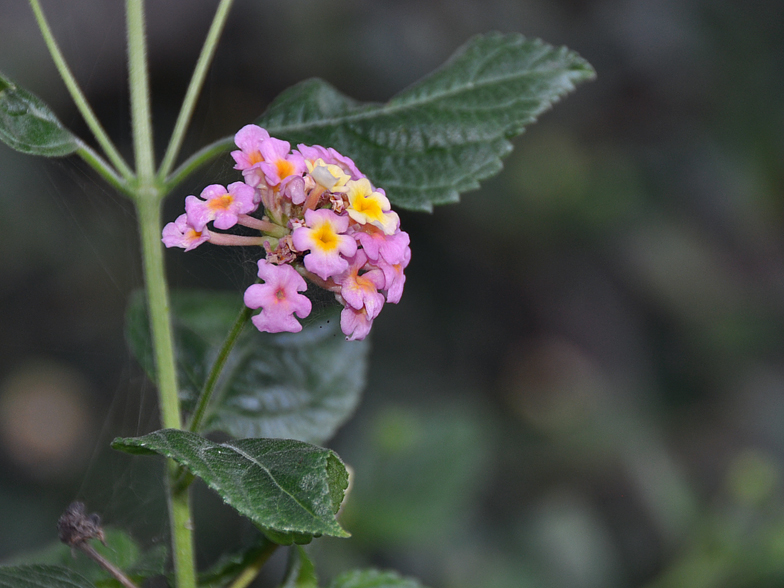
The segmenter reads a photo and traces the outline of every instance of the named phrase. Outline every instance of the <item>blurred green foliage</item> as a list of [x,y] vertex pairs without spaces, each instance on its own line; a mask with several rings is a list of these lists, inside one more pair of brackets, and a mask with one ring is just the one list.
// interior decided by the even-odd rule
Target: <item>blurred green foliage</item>
[[[402,213],[414,251],[402,304],[386,310],[375,326],[368,391],[356,416],[331,444],[356,474],[341,521],[353,536],[348,540],[321,539],[310,548],[323,585],[348,567],[392,567],[434,588],[676,588],[773,588],[784,584],[784,280],[784,4],[773,0],[600,1],[370,2],[300,0],[262,3],[238,1],[188,143],[196,148],[256,118],[279,92],[300,80],[317,74],[350,96],[382,102],[432,69],[471,35],[493,29],[517,31],[574,49],[594,65],[599,75],[519,137],[501,175],[432,215]],[[141,282],[129,208],[73,161],[43,162],[4,149],[0,151],[0,221],[6,254],[0,257],[0,395],[21,362],[34,358],[65,362],[84,374],[97,421],[83,468],[55,475],[12,456],[7,436],[0,437],[0,555],[49,544],[60,511],[77,496],[146,547],[162,541],[165,528],[153,460],[131,466],[105,449],[113,436],[143,434],[157,425],[153,393],[123,344],[122,319],[127,297]],[[51,6],[55,32],[111,133],[129,144],[122,69],[121,21],[107,3],[95,2],[94,10]],[[178,7],[150,3],[155,121],[171,125],[210,15],[205,6],[172,14]],[[87,137],[53,72],[25,5],[0,0],[0,53],[5,73],[42,97],[68,127]],[[239,291],[253,279],[252,259],[214,249],[168,258],[173,285]],[[224,550],[242,544],[253,532],[203,489],[196,488],[199,557],[205,568]],[[172,200],[170,217],[205,181],[193,177]],[[284,563],[274,560],[258,586],[277,585]],[[231,161],[207,169],[211,182],[229,174]]]

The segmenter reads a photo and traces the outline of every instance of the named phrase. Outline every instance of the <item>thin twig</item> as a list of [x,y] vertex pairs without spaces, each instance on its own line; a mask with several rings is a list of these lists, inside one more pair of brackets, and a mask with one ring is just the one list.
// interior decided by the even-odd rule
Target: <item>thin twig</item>
[[86,555],[92,559],[100,565],[113,576],[126,588],[139,588],[136,584],[127,577],[122,571],[96,551],[94,547],[87,542],[81,542],[73,547],[80,550]]

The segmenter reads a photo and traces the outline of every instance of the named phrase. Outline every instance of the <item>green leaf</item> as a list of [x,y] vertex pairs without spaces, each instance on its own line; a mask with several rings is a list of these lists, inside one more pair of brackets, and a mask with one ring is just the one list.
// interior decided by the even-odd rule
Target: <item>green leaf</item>
[[68,155],[76,151],[79,146],[78,139],[64,127],[46,104],[36,96],[11,82],[8,78],[0,74],[0,139],[15,150],[29,154],[55,157]]
[[334,148],[353,159],[374,184],[385,189],[391,201],[401,208],[430,211],[434,205],[458,201],[460,193],[480,187],[478,182],[494,175],[502,169],[501,159],[513,149],[508,139],[516,135],[580,82],[594,78],[595,72],[587,62],[566,48],[556,48],[536,39],[530,40],[518,34],[489,33],[472,38],[438,70],[383,104],[361,104],[342,94],[322,79],[310,79],[288,89],[275,100],[257,122],[275,136],[295,143],[316,144]]
[[[135,541],[125,531],[110,527],[104,527],[105,546],[97,541],[90,542],[96,551],[120,568],[134,581],[140,585],[147,579],[164,573],[167,554],[165,545],[161,544],[143,552]],[[101,567],[82,553],[58,541],[38,551],[26,553],[14,557],[10,563],[17,565],[37,563],[61,566],[69,569],[83,576],[98,587],[120,587],[119,582]]]
[[318,588],[318,582],[314,564],[307,555],[304,548],[300,546],[296,546],[290,553],[288,568],[284,582],[280,588]]
[[368,570],[356,570],[344,573],[339,576],[331,583],[329,588],[423,588],[422,584],[415,580],[410,578],[405,578],[394,572],[382,571],[370,569]]
[[34,564],[36,565],[6,566],[0,566],[0,588],[95,588],[93,584],[82,576],[66,568],[58,566]]
[[[222,431],[234,437],[290,438],[313,443],[324,443],[355,410],[365,385],[369,348],[369,342],[347,342],[339,329],[339,316],[329,314],[320,319],[316,317],[306,323],[302,332],[279,334],[261,333],[251,325],[247,326],[235,345],[213,395],[213,401],[201,431]],[[241,294],[203,292],[173,292],[172,307],[181,401],[184,411],[193,410],[208,373],[242,305]],[[126,333],[131,349],[150,377],[154,379],[152,346],[143,294],[140,290],[131,297],[126,319]]]
[[221,496],[225,502],[258,525],[273,540],[284,544],[309,541],[312,537],[324,534],[339,537],[350,536],[336,521],[335,516],[348,484],[348,474],[336,454],[330,450],[294,440],[266,439],[246,439],[215,443],[191,432],[167,429],[136,438],[116,438],[112,444],[113,448],[135,454],[158,454],[174,459],[201,479]]

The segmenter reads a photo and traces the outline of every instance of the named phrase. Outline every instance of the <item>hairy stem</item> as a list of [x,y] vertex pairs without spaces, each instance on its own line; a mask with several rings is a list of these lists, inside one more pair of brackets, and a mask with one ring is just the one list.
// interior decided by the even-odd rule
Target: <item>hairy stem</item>
[[[182,429],[168,289],[165,274],[161,236],[161,202],[165,194],[154,179],[154,159],[146,53],[143,0],[126,0],[129,72],[133,137],[138,179],[134,196],[139,222],[148,310],[155,357],[162,427],[176,429]],[[175,488],[179,470],[175,462],[169,460],[167,464],[167,490],[176,588],[196,588],[196,579],[193,533],[188,490]]]
[[[161,417],[163,428],[182,429],[180,410],[168,291],[163,265],[163,247],[160,240],[160,197],[142,192],[136,199],[141,237],[147,300],[155,358]],[[188,490],[177,488],[175,482],[179,472],[176,464],[171,459],[168,463],[168,482],[167,486],[176,583],[177,588],[194,588],[196,584],[194,552]]]
[[143,0],[126,0],[127,41],[128,51],[130,101],[136,172],[142,182],[151,181],[154,176],[154,159],[153,140],[150,105],[150,97],[146,56],[144,5]]
[[195,68],[173,131],[169,144],[158,173],[159,180],[163,181],[169,173],[179,152],[208,69],[216,50],[218,41],[223,29],[232,4],[234,0],[221,0],[217,10]]
[[38,0],[29,0],[42,35],[58,70],[71,96],[91,131],[100,145],[107,157],[119,172],[122,177],[128,180],[133,179],[133,172],[124,160],[108,136],[92,110],[68,66],[55,40]]

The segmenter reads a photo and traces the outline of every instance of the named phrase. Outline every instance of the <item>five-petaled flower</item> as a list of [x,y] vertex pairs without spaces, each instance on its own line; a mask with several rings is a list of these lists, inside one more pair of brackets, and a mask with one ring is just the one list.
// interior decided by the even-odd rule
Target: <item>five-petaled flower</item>
[[354,237],[344,234],[349,228],[349,218],[345,216],[339,216],[327,209],[305,211],[305,221],[306,225],[295,229],[292,235],[293,246],[300,251],[310,251],[304,258],[305,268],[325,280],[347,269],[348,265],[347,258],[353,256],[357,249],[357,245]]
[[310,314],[312,307],[310,300],[305,296],[298,293],[307,290],[307,284],[294,268],[288,265],[274,265],[261,258],[258,262],[258,276],[265,282],[261,284],[254,284],[248,287],[244,295],[244,304],[252,309],[262,308],[262,312],[252,317],[252,322],[259,330],[272,333],[283,332],[299,332],[302,328],[301,324],[293,317],[294,313],[300,318],[305,318]]
[[254,200],[254,189],[243,182],[234,182],[227,187],[217,184],[209,185],[201,192],[201,199],[191,195],[187,197],[185,203],[185,208],[189,224],[200,232],[211,220],[216,228],[226,230],[238,223],[238,215],[252,212],[257,208],[257,204]]

